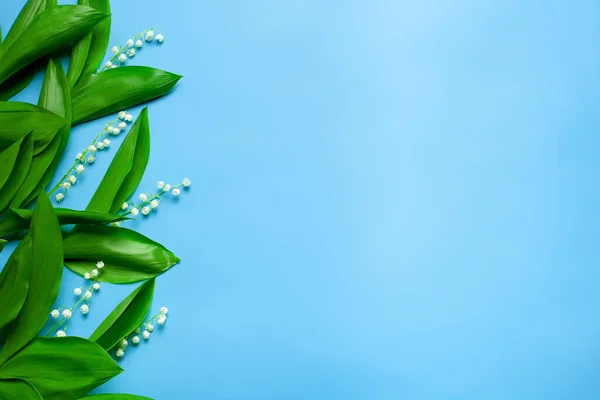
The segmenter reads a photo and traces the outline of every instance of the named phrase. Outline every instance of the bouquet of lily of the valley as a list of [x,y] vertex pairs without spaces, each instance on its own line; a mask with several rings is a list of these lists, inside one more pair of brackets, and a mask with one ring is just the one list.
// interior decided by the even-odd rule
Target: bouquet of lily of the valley
[[[121,399],[149,399],[129,394],[88,395],[90,391],[122,372],[117,362],[127,352],[127,348],[147,339],[168,320],[168,310],[165,306],[149,317],[156,278],[181,260],[160,244],[137,232],[120,226],[123,220],[151,214],[166,196],[177,196],[192,184],[187,178],[174,185],[159,181],[157,190],[135,194],[149,159],[150,133],[148,108],[135,117],[126,109],[166,94],[175,86],[181,76],[153,68],[126,66],[127,61],[148,46],[163,44],[164,36],[156,29],[147,29],[130,39],[122,46],[113,46],[111,59],[104,63],[111,28],[109,0],[80,0],[78,5],[57,5],[55,0],[28,0],[3,40],[0,28],[0,252],[8,241],[19,241],[0,275],[0,399],[20,400]],[[68,324],[74,313],[89,314],[93,300],[101,291],[101,284],[141,283],[106,318],[87,339],[68,334]],[[85,210],[53,207],[67,200],[67,193],[78,185],[78,179],[107,148],[114,147],[120,137],[124,137],[108,169]],[[68,142],[71,126],[113,115],[85,149],[73,156],[73,164],[64,174],[55,174]],[[68,289],[75,297],[71,306],[55,306],[64,266],[82,277],[82,286]],[[9,100],[27,86],[38,71],[46,71],[37,105]],[[66,73],[58,57],[70,49],[70,60]]]

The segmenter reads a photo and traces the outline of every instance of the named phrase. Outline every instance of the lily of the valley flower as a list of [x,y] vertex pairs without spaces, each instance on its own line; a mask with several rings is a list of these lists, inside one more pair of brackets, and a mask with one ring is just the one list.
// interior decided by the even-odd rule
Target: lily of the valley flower
[[58,319],[62,314],[62,317],[49,331],[46,336],[51,336],[56,330],[56,336],[66,336],[66,330],[68,321],[72,318],[73,312],[78,307],[82,315],[87,315],[90,310],[90,300],[92,297],[92,291],[96,291],[100,289],[100,284],[97,280],[103,272],[104,264],[101,260],[95,265],[99,268],[94,270],[90,273],[85,273],[83,277],[87,280],[94,278],[93,283],[87,288],[75,288],[73,292],[75,296],[79,297],[78,301],[71,307],[61,307],[50,312],[50,316],[54,319]]
[[[127,126],[127,122],[133,120],[133,116],[125,111],[121,111],[116,118],[107,124],[104,128],[94,139],[90,145],[76,155],[75,162],[62,178],[52,189],[48,195],[54,195],[56,201],[59,202],[63,201],[68,191],[74,187],[78,180],[78,176],[84,173],[86,166],[92,165],[95,161],[99,152],[109,148],[111,142],[108,138],[109,135],[117,135],[123,131]],[[59,190],[62,190],[58,193],[55,193]]]

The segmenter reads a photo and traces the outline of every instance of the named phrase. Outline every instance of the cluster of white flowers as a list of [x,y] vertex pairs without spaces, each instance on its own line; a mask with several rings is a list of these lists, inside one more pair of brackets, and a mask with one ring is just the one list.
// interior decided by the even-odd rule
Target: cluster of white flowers
[[144,41],[151,42],[154,38],[159,43],[164,43],[164,36],[160,33],[155,33],[155,29],[148,29],[129,39],[124,46],[113,46],[111,49],[113,56],[102,68],[99,72],[109,69],[114,69],[123,64],[127,61],[128,57],[131,58],[135,56],[137,51],[138,51],[143,47]]
[[116,347],[118,347],[114,355],[118,358],[122,358],[125,354],[126,349],[129,343],[129,337],[131,336],[130,340],[135,346],[141,342],[140,335],[144,340],[148,340],[154,330],[153,322],[156,320],[156,323],[161,326],[164,326],[166,322],[168,312],[168,308],[163,306],[160,310],[159,314],[156,315],[147,321],[143,323],[141,327],[138,327],[126,337],[121,340]]
[[191,181],[186,177],[179,185],[172,185],[159,180],[157,187],[160,191],[156,194],[150,193],[140,193],[138,197],[141,203],[137,204],[129,201],[128,202],[124,202],[121,208],[124,213],[123,215],[128,215],[130,214],[135,217],[141,212],[144,216],[148,216],[152,211],[158,207],[161,200],[161,196],[170,192],[171,195],[175,197],[179,196],[181,192],[181,188],[187,188],[191,185]]
[[133,121],[133,116],[125,111],[121,111],[115,119],[105,125],[104,129],[96,136],[90,145],[75,156],[75,162],[67,172],[63,176],[61,180],[50,192],[51,197],[57,190],[62,189],[61,191],[55,194],[55,200],[60,203],[65,197],[69,189],[77,183],[79,177],[85,170],[85,165],[90,165],[94,163],[98,152],[109,148],[111,142],[109,136],[117,136],[127,128],[127,123]]
[[86,280],[94,279],[92,285],[87,288],[78,287],[73,290],[74,295],[80,299],[71,307],[61,307],[50,312],[50,316],[54,319],[58,319],[62,314],[62,317],[48,333],[46,336],[52,335],[55,330],[61,328],[54,333],[58,337],[66,337],[67,323],[71,318],[74,310],[78,307],[83,316],[88,314],[90,310],[90,301],[93,295],[93,292],[99,290],[101,286],[97,280],[104,270],[104,263],[100,260],[91,272],[83,274]]

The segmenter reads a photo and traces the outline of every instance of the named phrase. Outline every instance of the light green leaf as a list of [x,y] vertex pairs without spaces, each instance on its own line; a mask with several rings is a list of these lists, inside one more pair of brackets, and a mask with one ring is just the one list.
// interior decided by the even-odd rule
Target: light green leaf
[[112,161],[107,171],[86,209],[95,211],[115,213],[120,210],[123,203],[130,197],[137,187],[142,177],[148,162],[150,147],[148,112],[146,107],[142,111],[119,148]]
[[0,315],[0,329],[15,320],[15,319],[25,303],[30,284],[31,262],[31,236],[27,235],[19,244],[10,257],[0,275],[0,306],[3,311]]
[[122,301],[108,316],[98,327],[90,337],[90,340],[96,342],[106,350],[109,351],[125,337],[126,337],[144,322],[150,308],[154,292],[155,282],[155,277],[144,283],[137,288]]
[[[47,186],[61,157],[69,137],[70,129],[70,123],[66,122],[45,149],[34,157],[28,174],[11,203],[12,207],[17,208],[30,203],[34,198],[40,186],[44,188]],[[60,61],[56,62],[49,60],[45,78],[43,83],[38,105],[53,112],[69,121],[71,104],[69,87]]]
[[149,67],[129,66],[124,66],[114,69],[110,69],[95,75],[89,79],[83,81],[75,86],[72,91],[73,113],[73,125],[92,120],[109,114],[113,114],[128,108],[167,94],[175,85],[182,76]]
[[84,397],[78,400],[154,400],[148,397],[128,394],[98,394]]
[[80,38],[88,33],[90,29],[107,16],[88,7],[78,6],[57,6],[44,11],[27,26],[8,48],[5,48],[0,65],[0,83],[5,81],[11,76],[43,56],[50,54],[72,41]]
[[[43,0],[28,0],[22,9],[12,26],[3,46],[7,49],[12,43],[31,23],[41,12],[55,5],[55,2]],[[27,67],[4,82],[0,86],[0,100],[8,100],[20,92],[31,83],[40,67],[37,63]]]
[[11,173],[16,162],[20,147],[21,141],[16,141],[9,147],[0,153],[0,165],[3,167],[0,170],[0,190],[5,183],[8,179]]
[[28,294],[22,309],[14,322],[5,330],[6,340],[0,354],[0,363],[6,360],[30,341],[41,330],[48,318],[48,313],[59,292],[60,284],[63,268],[63,248],[61,238],[61,233],[57,218],[47,196],[44,191],[40,191],[33,214],[30,227],[31,243],[31,271]]
[[[90,34],[86,35],[74,48],[70,63],[74,63],[75,67],[72,72],[70,66],[68,75],[71,86],[75,86],[76,82],[88,79],[94,74],[102,61],[106,53],[109,41],[111,22],[111,18],[109,17],[96,25]],[[78,4],[91,7],[104,14],[110,15],[110,0],[79,0]]]
[[65,124],[65,119],[43,108],[28,103],[20,102],[8,102],[4,101],[0,103],[0,149],[8,146],[14,142],[22,138],[31,131],[34,139],[36,143],[36,147],[42,147],[50,142],[55,133]]
[[0,191],[0,212],[2,212],[11,201],[29,170],[33,155],[33,142],[32,135],[28,134],[21,140],[19,140],[19,153],[15,164],[9,177]]
[[160,244],[134,231],[123,228],[101,226],[93,228],[76,230],[64,237],[65,264],[71,270],[82,276],[91,270],[100,259],[105,263],[104,272],[100,275],[99,280],[111,283],[131,283],[149,279],[161,274],[179,262],[179,258]]
[[70,86],[71,87],[75,86],[83,71],[87,58],[92,39],[92,35],[93,34],[89,33],[77,42],[74,46],[72,51],[67,74],[67,78]]
[[25,347],[17,353],[0,368],[0,378],[18,378],[25,379],[35,386],[45,400],[58,400],[77,399],[122,372],[118,364],[109,356],[107,352],[95,343],[83,338],[74,337],[52,338],[38,338],[34,339]]
[[[101,225],[125,220],[129,218],[120,215],[91,211],[84,211],[61,208],[54,209],[60,225],[69,225],[73,224],[88,225]],[[9,209],[5,214],[0,221],[0,237],[6,237],[21,231],[29,229],[30,221],[32,217],[33,211],[28,209]]]
[[34,386],[26,380],[17,378],[13,379],[0,379],[0,398],[4,400],[43,400],[40,394]]
[[4,41],[4,46],[7,50],[12,44],[25,30],[38,15],[46,9],[46,0],[28,0],[21,10],[15,21],[11,27]]

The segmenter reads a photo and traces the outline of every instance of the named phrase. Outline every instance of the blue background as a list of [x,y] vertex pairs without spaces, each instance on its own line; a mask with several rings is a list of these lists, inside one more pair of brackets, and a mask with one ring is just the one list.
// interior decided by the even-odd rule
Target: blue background
[[[122,44],[132,35],[152,26],[163,28],[165,44],[145,47],[129,64],[149,65],[185,75],[173,94],[150,104],[152,147],[150,162],[140,190],[153,191],[157,180],[176,182],[188,176],[194,183],[178,200],[165,199],[156,214],[129,224],[180,255],[182,263],[158,279],[153,311],[165,304],[171,309],[166,327],[121,360],[126,372],[100,388],[98,392],[129,392],[165,399],[592,399],[600,398],[599,238],[599,145],[600,2],[596,1],[438,0],[156,1],[113,1],[112,44]],[[93,299],[90,315],[73,319],[68,333],[86,336],[133,287],[105,285]],[[115,145],[88,170],[64,202],[65,207],[84,208],[115,151]],[[61,172],[102,127],[109,117],[74,128]],[[11,0],[0,5],[0,21],[5,34],[23,3]],[[73,304],[72,287],[81,285],[82,279],[66,270],[59,304]],[[42,77],[15,99],[36,102]]]

